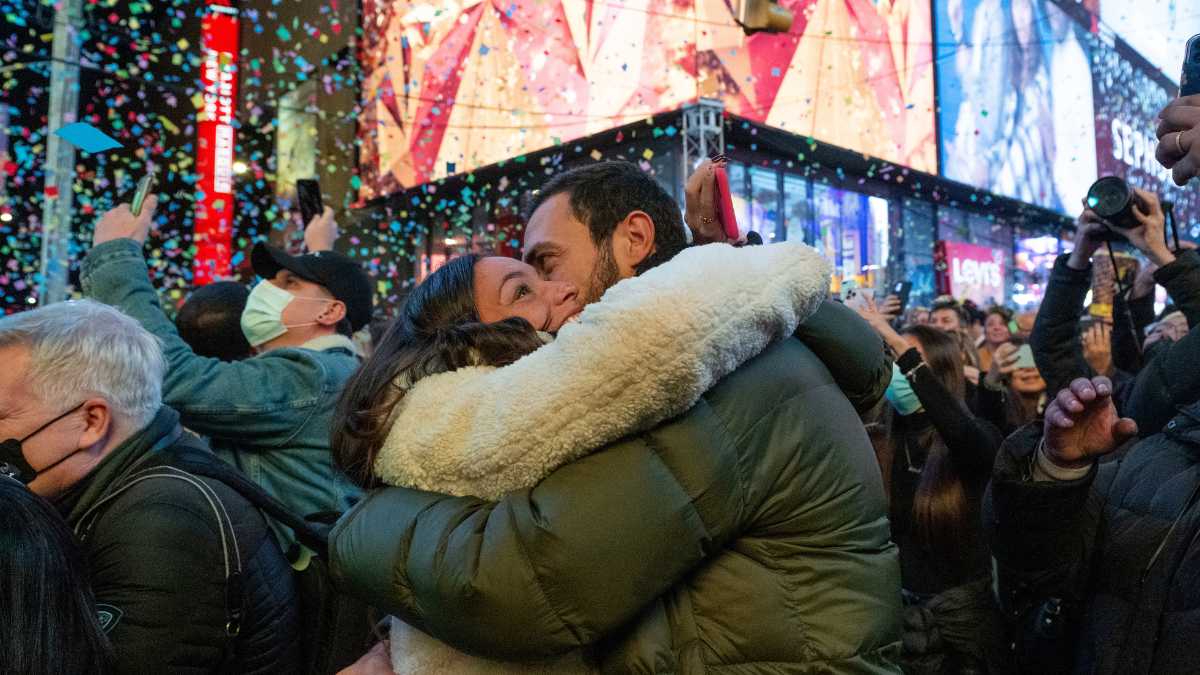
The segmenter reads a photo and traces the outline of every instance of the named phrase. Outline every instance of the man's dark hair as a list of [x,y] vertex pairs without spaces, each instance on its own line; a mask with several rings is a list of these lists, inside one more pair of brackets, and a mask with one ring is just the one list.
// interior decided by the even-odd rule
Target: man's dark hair
[[240,319],[250,293],[242,284],[231,281],[220,281],[197,288],[189,296],[178,312],[176,323],[180,336],[198,355],[232,361],[248,358],[253,352],[241,329]]
[[621,161],[604,161],[569,170],[550,179],[533,198],[526,219],[550,198],[563,193],[567,194],[573,215],[588,227],[593,241],[598,247],[610,241],[618,224],[633,211],[643,211],[653,220],[655,228],[655,251],[636,268],[640,273],[670,259],[687,246],[683,220],[678,203],[654,179],[632,163]]
[[963,325],[967,325],[969,321],[968,317],[962,306],[959,302],[948,296],[939,296],[933,303],[930,309],[930,314],[937,311],[949,309],[954,311]]

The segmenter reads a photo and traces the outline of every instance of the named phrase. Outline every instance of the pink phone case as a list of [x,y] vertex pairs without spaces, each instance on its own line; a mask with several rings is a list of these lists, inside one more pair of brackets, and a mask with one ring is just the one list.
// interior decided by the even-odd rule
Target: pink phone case
[[727,172],[723,166],[714,167],[716,194],[717,218],[722,226],[727,237],[731,240],[736,240],[740,239],[740,234],[734,211]]

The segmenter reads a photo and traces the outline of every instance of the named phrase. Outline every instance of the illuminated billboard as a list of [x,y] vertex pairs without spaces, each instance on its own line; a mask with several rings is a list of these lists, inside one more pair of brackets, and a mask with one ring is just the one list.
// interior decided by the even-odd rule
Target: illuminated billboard
[[1099,174],[1120,176],[1132,185],[1152,191],[1174,203],[1176,214],[1184,225],[1195,223],[1200,216],[1200,194],[1190,186],[1182,189],[1173,184],[1170,171],[1162,167],[1154,157],[1158,141],[1155,133],[1158,112],[1174,97],[1175,92],[1110,47],[1099,47],[1093,53],[1093,77],[1095,89],[1095,120]]
[[929,0],[783,0],[796,17],[790,34],[746,36],[733,20],[725,0],[628,1],[602,4],[585,0],[363,0],[364,111],[359,123],[363,196],[369,198],[636,121],[704,97],[720,98],[731,113],[928,172],[937,171],[931,21]]
[[937,288],[939,294],[952,296],[958,299],[968,299],[980,306],[1005,303],[1006,264],[1011,252],[961,242],[937,241],[935,247],[935,268],[937,272]]
[[1068,214],[1076,213],[1089,185],[1098,177],[1090,60],[1090,37],[1084,28],[1048,0],[968,0],[945,2],[935,2],[937,32],[942,174],[950,179]]
[[1187,0],[1099,0],[1100,19],[1106,27],[1125,41],[1174,83],[1179,83],[1186,42],[1192,35],[1200,33],[1200,3]]

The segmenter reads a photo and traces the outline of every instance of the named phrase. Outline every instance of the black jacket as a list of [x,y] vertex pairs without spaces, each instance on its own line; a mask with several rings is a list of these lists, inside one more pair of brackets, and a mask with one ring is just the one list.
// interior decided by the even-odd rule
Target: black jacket
[[[1200,368],[1195,367],[1200,361],[1200,333],[1196,329],[1200,324],[1200,252],[1190,250],[1180,253],[1175,261],[1157,270],[1154,275],[1156,281],[1165,287],[1187,318],[1193,330],[1181,340],[1164,349],[1135,376],[1115,379],[1116,390],[1115,401],[1120,413],[1135,420],[1143,437],[1157,433],[1174,416],[1177,405],[1186,405],[1200,398]],[[1038,369],[1047,383],[1047,392],[1052,396],[1065,387],[1074,379],[1094,375],[1083,356],[1078,323],[1084,299],[1090,287],[1091,270],[1075,270],[1066,265],[1068,255],[1063,255],[1056,261],[1031,337],[1031,343]]]
[[1138,442],[1127,454],[1100,462],[1086,477],[1076,481],[1033,482],[1031,462],[1042,431],[1033,424],[1009,438],[998,457],[985,506],[984,523],[996,562],[1000,599],[1012,629],[1011,637],[1022,672],[1168,675],[1200,672],[1200,651],[1195,646],[1200,630],[1200,431],[1200,407],[1194,406],[1168,423],[1164,432]]
[[919,537],[913,514],[914,501],[935,431],[945,445],[954,468],[964,485],[968,508],[968,523],[979,523],[980,503],[991,473],[991,468],[1002,439],[997,429],[990,423],[971,414],[964,403],[950,392],[923,362],[917,349],[913,348],[901,355],[896,361],[902,372],[911,377],[912,387],[925,411],[905,417],[897,415],[893,424],[890,478],[890,506],[893,540],[899,545],[903,585],[906,590],[920,594],[935,594],[988,575],[990,570],[989,554],[977,527],[971,527],[962,540],[954,542],[954,556],[928,549]]
[[[147,426],[117,448],[89,475],[56,504],[81,538],[99,610],[116,653],[118,672],[145,675],[161,673],[300,673],[299,616],[292,572],[261,514],[242,497],[218,481],[202,479],[221,502],[215,505],[196,487],[184,480],[157,478],[131,482],[135,475],[167,471],[176,456],[207,457],[218,463],[201,440],[180,428],[176,412],[164,406]],[[240,631],[235,638],[227,634],[227,624],[238,608],[226,606],[231,584],[226,575],[226,560],[232,567],[241,562],[240,619]],[[235,536],[223,548],[220,523],[214,509],[223,506]]]

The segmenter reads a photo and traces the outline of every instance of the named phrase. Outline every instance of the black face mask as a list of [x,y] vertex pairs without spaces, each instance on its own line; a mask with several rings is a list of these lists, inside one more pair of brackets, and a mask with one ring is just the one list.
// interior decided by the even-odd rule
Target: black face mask
[[85,401],[52,419],[24,437],[20,439],[11,438],[0,442],[0,476],[6,476],[27,485],[37,478],[38,474],[52,469],[76,454],[80,449],[73,451],[40,471],[33,469],[24,458],[22,450],[22,444],[47,428],[83,407]]

